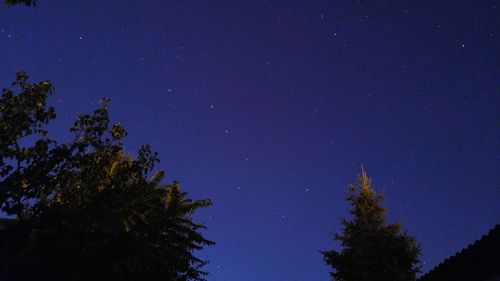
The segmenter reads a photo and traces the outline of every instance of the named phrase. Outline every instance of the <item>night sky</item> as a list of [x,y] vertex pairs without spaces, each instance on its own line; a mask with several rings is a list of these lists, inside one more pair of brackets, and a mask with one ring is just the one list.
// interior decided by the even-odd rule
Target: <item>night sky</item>
[[111,120],[121,122],[129,132],[125,148],[131,153],[144,143],[148,143],[161,154],[159,168],[167,171],[166,182],[178,179],[191,198],[211,198],[215,205],[199,212],[196,218],[209,226],[205,236],[218,244],[197,254],[209,260],[210,281],[327,281],[329,268],[323,263],[320,251],[334,249],[331,233],[340,230],[338,218],[347,216],[346,185],[353,182],[362,164],[373,179],[375,188],[386,194],[389,222],[400,220],[423,247],[424,272],[478,238],[500,221],[499,157],[500,27],[499,5],[492,1],[198,1],[59,1],[39,0],[35,8],[0,6],[0,87],[8,87],[19,70],[27,71],[33,82],[48,78],[54,83],[57,93],[50,99],[59,114],[52,128],[52,136],[69,140],[68,128],[78,113],[92,111],[101,97],[111,97]]

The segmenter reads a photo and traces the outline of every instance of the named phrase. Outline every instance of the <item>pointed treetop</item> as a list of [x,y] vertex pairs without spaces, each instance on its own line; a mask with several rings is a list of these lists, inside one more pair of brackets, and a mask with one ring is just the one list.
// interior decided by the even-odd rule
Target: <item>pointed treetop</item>
[[420,265],[419,259],[420,249],[416,242],[415,238],[400,232],[400,224],[388,224],[385,217],[386,209],[382,206],[383,196],[377,193],[372,186],[372,180],[367,175],[362,165],[361,171],[357,176],[356,184],[350,184],[347,199],[351,206],[349,210],[350,218],[341,219],[342,232],[334,234],[334,239],[340,243],[340,249],[322,252],[326,263],[331,266],[333,270],[330,274],[334,281],[354,281],[365,280],[378,281],[395,280],[414,281]]
[[359,186],[362,190],[365,189],[371,189],[371,187],[372,179],[368,177],[366,172],[363,166],[361,165],[361,172],[362,173],[358,174],[358,182]]

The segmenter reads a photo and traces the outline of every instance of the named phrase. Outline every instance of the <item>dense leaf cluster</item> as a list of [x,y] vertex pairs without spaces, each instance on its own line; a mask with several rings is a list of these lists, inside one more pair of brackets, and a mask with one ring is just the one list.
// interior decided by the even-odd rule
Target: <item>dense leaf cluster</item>
[[36,0],[5,0],[6,4],[9,6],[15,5],[18,4],[23,4],[29,6],[35,6],[36,2]]
[[335,240],[339,241],[342,248],[340,252],[334,250],[323,252],[325,262],[335,270],[331,274],[333,280],[342,281],[406,281],[415,280],[416,273],[419,272],[419,259],[420,249],[414,238],[400,232],[400,224],[387,224],[385,217],[386,210],[380,206],[384,196],[376,193],[371,186],[371,180],[366,174],[363,169],[357,183],[349,186],[350,193],[347,198],[352,207],[349,211],[353,220],[341,219],[343,230],[342,234],[335,234]]
[[200,231],[205,226],[192,222],[191,215],[199,208],[209,206],[211,200],[189,200],[176,183],[160,186],[164,173],[159,171],[152,173],[158,156],[147,145],[143,146],[135,157],[124,153],[122,138],[127,134],[120,124],[110,124],[107,107],[108,100],[102,100],[100,107],[90,114],[80,114],[71,128],[73,139],[67,143],[60,143],[49,137],[46,126],[55,116],[54,108],[47,106],[47,100],[54,90],[49,80],[30,85],[26,73],[18,73],[14,85],[20,89],[19,94],[5,88],[0,101],[0,211],[14,218],[0,228],[0,275],[3,280],[204,280],[205,273],[201,268],[206,262],[192,255],[195,251],[213,243],[203,237]]

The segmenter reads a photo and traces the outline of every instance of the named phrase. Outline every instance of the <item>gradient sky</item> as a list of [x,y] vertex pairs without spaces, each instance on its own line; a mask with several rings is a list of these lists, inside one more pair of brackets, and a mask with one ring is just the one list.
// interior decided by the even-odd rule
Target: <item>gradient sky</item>
[[111,105],[112,120],[121,122],[129,132],[126,149],[132,152],[142,143],[150,143],[162,160],[158,167],[167,171],[167,181],[177,179],[192,198],[213,198],[214,206],[201,211],[196,217],[208,226],[206,236],[218,244],[197,254],[209,260],[210,281],[329,281],[320,251],[335,248],[330,234],[339,230],[339,217],[347,216],[346,185],[354,180],[361,164],[365,167],[377,190],[385,192],[389,221],[402,220],[409,234],[415,235],[423,248],[424,272],[478,238],[500,221],[499,156],[499,55],[500,51],[499,8],[494,1],[244,1],[60,1],[39,0],[36,8],[0,6],[0,87],[8,87],[19,70],[27,71],[33,82],[49,78],[57,89],[51,101],[59,114],[51,131],[55,137],[68,138],[67,129],[79,112],[88,112],[97,106],[95,101],[104,96],[114,99]]

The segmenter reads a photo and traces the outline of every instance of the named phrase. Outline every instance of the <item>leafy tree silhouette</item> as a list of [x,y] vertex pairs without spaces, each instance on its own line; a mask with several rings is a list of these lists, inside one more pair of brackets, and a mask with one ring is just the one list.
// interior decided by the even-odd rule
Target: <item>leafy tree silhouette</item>
[[15,5],[18,4],[24,4],[28,6],[35,6],[36,2],[36,0],[5,0],[6,4],[9,6]]
[[46,127],[56,116],[54,108],[47,106],[47,99],[55,90],[49,81],[32,84],[28,83],[28,76],[20,71],[13,85],[21,89],[19,94],[5,88],[0,101],[0,210],[11,217],[0,229],[0,276],[5,280],[201,280],[208,274],[201,269],[207,262],[194,256],[194,252],[214,243],[203,237],[200,231],[205,226],[192,221],[191,216],[197,209],[211,205],[211,200],[192,200],[187,198],[177,182],[167,185],[159,185],[165,173],[159,171],[153,172],[157,158],[148,145],[142,146],[135,157],[124,152],[123,139],[127,134],[120,124],[110,124],[107,107],[109,100],[103,99],[100,106],[91,114],[80,114],[70,130],[74,139],[68,143],[60,143],[50,137]]

